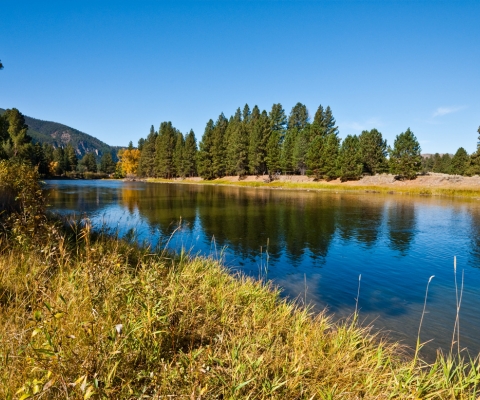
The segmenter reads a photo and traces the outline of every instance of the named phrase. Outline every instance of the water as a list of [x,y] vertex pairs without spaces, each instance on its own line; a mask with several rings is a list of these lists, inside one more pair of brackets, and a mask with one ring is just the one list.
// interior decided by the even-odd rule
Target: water
[[[431,340],[423,351],[424,357],[432,358],[438,348],[450,351],[456,308],[453,260],[456,255],[459,287],[463,270],[465,281],[460,316],[461,344],[472,356],[480,353],[480,317],[477,307],[480,301],[480,199],[467,200],[375,194],[354,194],[308,191],[275,190],[231,187],[108,181],[48,181],[52,210],[62,213],[88,216],[96,226],[103,225],[141,241],[177,249],[184,247],[192,252],[222,258],[231,269],[256,277],[266,277],[282,288],[284,295],[314,304],[316,310],[326,309],[337,318],[344,318],[354,313],[360,273],[361,286],[358,304],[361,319],[388,333],[391,338],[411,347],[415,346],[428,280],[434,274],[428,294],[427,309],[421,332],[421,341]],[[181,228],[168,240],[182,219]]]

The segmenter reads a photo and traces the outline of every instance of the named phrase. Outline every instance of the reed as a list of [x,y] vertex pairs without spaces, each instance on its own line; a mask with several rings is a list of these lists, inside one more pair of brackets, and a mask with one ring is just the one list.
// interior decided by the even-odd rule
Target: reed
[[424,317],[426,311],[426,307],[428,295],[429,286],[432,280],[435,276],[433,274],[429,279],[426,288],[425,296],[424,300],[424,304],[422,312],[418,330],[416,347],[413,361],[413,365],[415,365],[418,358],[420,349],[424,346],[421,342],[420,337],[421,329]]

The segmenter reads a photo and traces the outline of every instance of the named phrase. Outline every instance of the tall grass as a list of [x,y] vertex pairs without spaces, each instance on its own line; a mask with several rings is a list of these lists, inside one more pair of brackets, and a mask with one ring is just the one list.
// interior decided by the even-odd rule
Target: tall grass
[[[156,252],[105,234],[92,233],[89,225],[63,227],[57,222],[46,222],[33,232],[4,229],[0,236],[0,399],[7,399],[257,399],[385,399],[390,398],[475,399],[480,378],[479,360],[468,361],[439,354],[435,363],[427,364],[418,359],[413,363],[402,354],[399,347],[357,325],[356,319],[336,324],[324,313],[314,314],[307,308],[281,298],[279,290],[267,283],[229,272],[217,259],[190,256],[182,250],[177,256]],[[13,227],[21,213],[9,220]]]
[[52,241],[30,242],[27,247],[2,239],[0,259],[0,399],[21,398],[73,399],[80,398],[160,398],[171,395],[193,398],[276,398],[280,399],[311,398],[473,398],[480,379],[478,362],[467,362],[439,355],[435,364],[412,363],[402,358],[399,348],[351,322],[335,323],[323,313],[314,315],[308,309],[282,299],[277,288],[238,274],[233,276],[218,261],[181,254],[176,257],[150,253],[148,248],[142,248],[104,235],[94,236],[86,226],[67,236],[58,226],[51,226]]

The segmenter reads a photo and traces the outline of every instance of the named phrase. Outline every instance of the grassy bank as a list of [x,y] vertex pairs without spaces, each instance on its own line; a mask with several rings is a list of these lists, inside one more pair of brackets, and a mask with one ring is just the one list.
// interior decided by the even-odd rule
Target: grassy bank
[[182,255],[170,258],[106,236],[93,237],[86,228],[66,237],[57,226],[47,229],[52,240],[44,243],[5,241],[5,236],[0,245],[0,398],[10,399],[19,398],[77,399],[84,398],[163,398],[168,395],[194,399],[233,398],[323,399],[344,398],[475,398],[476,385],[480,383],[479,364],[470,366],[440,356],[434,365],[402,360],[395,345],[389,345],[351,323],[335,324],[325,314],[315,315],[280,298],[277,289],[240,275],[231,275],[224,267],[213,260]]
[[174,256],[140,247],[112,236],[92,234],[89,227],[65,226],[43,214],[43,198],[26,194],[39,189],[33,174],[9,184],[19,203],[14,211],[0,221],[0,399],[245,399],[379,399],[394,398],[475,399],[480,385],[480,364],[440,355],[434,365],[402,357],[397,345],[389,344],[351,321],[336,324],[324,313],[313,315],[307,310],[281,298],[278,290],[264,283],[232,273],[215,260],[191,256],[184,253]]
[[315,182],[298,182],[274,181],[270,183],[263,182],[262,180],[252,181],[231,180],[227,179],[205,180],[196,181],[190,180],[171,180],[154,178],[150,178],[146,181],[154,182],[192,184],[234,186],[274,189],[301,190],[311,190],[326,191],[345,192],[356,193],[354,192],[389,194],[417,195],[424,196],[440,196],[459,197],[480,198],[480,187],[442,187],[420,186],[374,185],[363,185],[356,181],[355,184],[343,183]]

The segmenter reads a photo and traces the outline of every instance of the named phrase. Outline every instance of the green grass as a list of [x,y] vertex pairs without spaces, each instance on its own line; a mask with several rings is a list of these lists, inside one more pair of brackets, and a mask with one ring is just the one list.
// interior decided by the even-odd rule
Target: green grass
[[279,189],[302,190],[337,191],[338,192],[366,192],[386,194],[401,194],[410,195],[433,196],[466,197],[480,197],[480,188],[473,188],[469,189],[461,188],[456,189],[450,188],[424,187],[397,187],[377,185],[361,185],[333,184],[318,182],[287,182],[275,181],[270,183],[266,183],[261,181],[233,181],[218,179],[214,180],[190,181],[186,180],[182,181],[176,181],[164,179],[151,178],[147,181],[154,182],[176,183],[189,184],[214,185],[249,187]]

